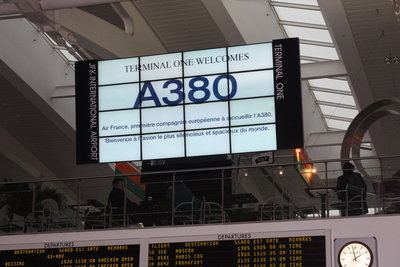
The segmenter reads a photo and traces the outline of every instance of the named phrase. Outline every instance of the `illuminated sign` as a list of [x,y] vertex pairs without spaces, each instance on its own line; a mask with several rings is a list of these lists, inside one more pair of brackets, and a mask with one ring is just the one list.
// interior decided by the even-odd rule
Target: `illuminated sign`
[[303,143],[299,55],[298,39],[284,39],[266,43],[212,49],[101,61],[84,61],[76,63],[76,103],[77,163],[130,161],[253,152],[302,147]]
[[71,247],[51,248],[45,248],[6,250],[0,252],[0,266],[23,266],[27,267],[50,266],[54,267],[81,266],[114,266],[137,267],[139,266],[139,245],[110,245],[106,246]]
[[[331,237],[329,231],[319,230],[288,232],[226,232],[201,235],[174,236],[174,230],[166,228],[164,234],[160,237],[136,230],[113,231],[113,236],[127,236],[127,239],[86,240],[90,234],[76,233],[72,236],[79,236],[79,240],[64,242],[57,241],[49,242],[49,240],[59,240],[67,234],[61,233],[39,235],[33,239],[39,240],[47,239],[42,243],[28,243],[21,237],[17,243],[7,240],[0,247],[0,266],[17,266],[36,267],[40,266],[63,267],[135,267],[140,265],[144,267],[165,266],[221,266],[238,267],[251,266],[256,267],[305,266],[331,266]],[[93,236],[101,236],[101,232],[93,233]],[[139,236],[139,238],[129,239],[129,236]]]
[[327,266],[326,255],[326,240],[325,236],[291,236],[259,238],[252,238],[252,233],[242,234],[224,234],[218,235],[219,240],[201,240],[181,242],[155,243],[149,244],[148,267],[161,266],[228,266],[232,267],[239,266],[258,266],[262,267],[271,266]]

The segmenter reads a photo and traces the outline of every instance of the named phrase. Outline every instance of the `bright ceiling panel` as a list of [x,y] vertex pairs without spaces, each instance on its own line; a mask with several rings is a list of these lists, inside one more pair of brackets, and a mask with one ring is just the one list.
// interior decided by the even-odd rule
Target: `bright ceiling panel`
[[338,94],[332,93],[324,92],[313,90],[314,95],[317,101],[327,102],[331,103],[335,103],[341,105],[345,105],[356,106],[353,96],[349,95]]
[[331,119],[326,119],[327,126],[332,129],[345,130],[349,127],[350,123],[351,122],[346,121]]
[[283,25],[284,29],[289,37],[294,38],[292,37],[297,37],[301,40],[312,41],[328,43],[333,43],[333,42],[330,35],[328,30],[324,29],[311,28],[307,27],[303,27],[288,25]]
[[314,6],[318,6],[318,4],[316,0],[271,0],[271,2],[289,3],[293,4],[308,5]]
[[330,89],[341,91],[350,92],[350,88],[349,84],[346,80],[327,78],[322,78],[320,79],[314,79],[308,80],[309,83],[311,87],[325,88]]
[[330,116],[341,117],[345,118],[352,119],[358,114],[358,110],[354,109],[345,108],[341,107],[324,105],[319,105],[323,116]]
[[301,23],[314,24],[321,25],[325,25],[325,22],[322,15],[321,11],[317,10],[313,10],[297,8],[284,7],[278,6],[274,7],[280,20],[285,21],[297,22]]
[[300,44],[300,52],[301,56],[317,58],[332,60],[338,60],[339,58],[335,48],[333,47],[320,46],[314,45],[304,44]]

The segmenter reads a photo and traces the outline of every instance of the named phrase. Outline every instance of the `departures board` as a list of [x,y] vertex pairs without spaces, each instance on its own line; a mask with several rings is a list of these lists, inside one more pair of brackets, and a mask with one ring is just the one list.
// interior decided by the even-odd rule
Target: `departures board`
[[[25,238],[19,241],[0,244],[0,267],[19,266],[34,267],[139,267],[174,266],[201,267],[331,267],[331,239],[330,232],[326,230],[318,230],[287,232],[260,232],[226,233],[199,235],[188,235],[180,236],[172,229],[167,236],[161,237],[152,236],[147,233],[140,237],[134,233],[124,232],[125,239],[118,238],[103,240],[84,240],[85,236],[80,236],[77,240],[65,242],[61,241],[53,242],[26,243]],[[51,239],[56,241],[63,234],[52,234]],[[136,237],[129,239],[131,235]]]
[[234,234],[230,235],[219,235],[217,240],[181,242],[155,243],[149,244],[148,267],[161,266],[186,266],[207,267],[216,266],[220,267],[224,266],[235,267],[323,267],[327,266],[326,243],[326,239],[325,235],[313,236],[269,237],[265,238],[252,238],[252,234],[243,234],[238,236]]
[[139,255],[140,245],[110,245],[108,246],[69,247],[53,248],[20,249],[0,251],[0,267],[12,266],[39,267],[49,266],[52,267],[139,267]]

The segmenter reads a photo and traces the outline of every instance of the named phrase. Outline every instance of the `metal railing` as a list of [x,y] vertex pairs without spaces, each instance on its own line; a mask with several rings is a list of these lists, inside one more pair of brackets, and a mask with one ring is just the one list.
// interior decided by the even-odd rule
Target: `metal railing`
[[[250,165],[229,167],[153,172],[96,177],[78,177],[58,179],[43,179],[36,181],[7,181],[0,184],[0,230],[2,234],[59,231],[68,231],[136,227],[151,227],[175,225],[196,225],[216,223],[222,224],[240,222],[313,219],[352,215],[347,211],[355,205],[338,199],[336,187],[337,179],[342,173],[341,166],[344,161],[360,161],[367,173],[363,177],[367,185],[366,193],[358,201],[368,208],[368,213],[356,216],[382,215],[400,213],[400,156],[396,156],[333,160],[296,163],[278,163],[259,166]],[[109,202],[109,194],[112,188],[112,181],[116,178],[122,179],[126,185],[121,192],[123,204],[117,205]],[[140,176],[142,184],[135,184],[131,177]]]

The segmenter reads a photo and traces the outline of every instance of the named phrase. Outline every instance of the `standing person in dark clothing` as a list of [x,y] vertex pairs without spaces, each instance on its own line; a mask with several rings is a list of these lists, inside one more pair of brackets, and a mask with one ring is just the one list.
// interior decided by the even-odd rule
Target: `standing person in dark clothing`
[[368,213],[368,209],[366,199],[367,186],[362,177],[359,173],[354,173],[354,165],[349,162],[343,163],[343,175],[339,176],[337,182],[336,188],[338,192],[338,198],[346,204],[346,209],[341,211],[342,216],[350,215],[348,216],[360,215]]
[[112,214],[119,215],[124,215],[125,205],[126,202],[126,213],[128,216],[128,218],[133,218],[133,212],[134,214],[137,210],[138,205],[134,202],[130,201],[129,199],[125,197],[125,183],[124,179],[120,178],[115,178],[113,181],[113,187],[108,197],[108,203],[112,209]]

